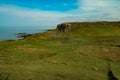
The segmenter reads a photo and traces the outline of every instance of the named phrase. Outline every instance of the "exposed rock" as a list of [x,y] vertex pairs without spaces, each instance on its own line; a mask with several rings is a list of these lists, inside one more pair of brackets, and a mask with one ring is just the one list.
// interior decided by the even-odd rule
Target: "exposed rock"
[[31,36],[31,34],[23,33],[18,33],[17,36],[19,38],[26,38],[27,36]]
[[10,39],[8,40],[4,40],[7,41],[16,41],[11,39]]
[[21,38],[27,35],[27,33],[18,33],[17,36],[19,38]]
[[99,69],[95,67],[92,69],[96,71]]
[[72,24],[67,23],[63,23],[58,25],[57,26],[57,30],[59,31],[66,32],[70,29],[71,25]]

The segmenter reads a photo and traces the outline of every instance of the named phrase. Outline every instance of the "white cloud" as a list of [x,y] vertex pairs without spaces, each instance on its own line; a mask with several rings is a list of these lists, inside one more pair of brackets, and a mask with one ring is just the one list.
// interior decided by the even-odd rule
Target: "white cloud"
[[[94,11],[92,12],[96,11],[96,13],[103,14],[108,14],[115,17],[116,15],[116,19],[118,16],[120,20],[120,15],[119,17],[120,11],[120,4],[119,6],[120,2],[119,0],[79,0],[80,2],[79,1],[79,8],[83,9],[85,11]],[[81,5],[82,3],[82,6],[80,6]]]
[[84,10],[89,11],[90,10],[94,10],[102,8],[106,6],[105,0],[104,1],[102,0],[83,0],[80,2],[82,5],[83,6],[79,6]]
[[119,7],[120,1],[118,0],[78,0],[77,4],[78,6],[78,8],[74,10],[73,10],[69,12],[73,14],[76,13],[76,14],[77,15],[73,16],[77,18],[73,18],[79,21],[100,21],[104,20],[111,21],[115,21],[120,20],[120,15],[119,17],[120,11],[120,5]]
[[118,0],[79,0],[79,2],[78,2],[80,6],[81,4],[83,5],[81,6],[80,7],[85,10],[97,10],[106,9],[111,8],[109,9],[119,7],[120,9],[119,3],[120,5],[120,1]]
[[[78,2],[74,4],[78,6],[76,9],[64,12],[52,11],[48,11],[36,9],[32,9],[21,7],[20,7],[13,5],[0,5],[0,25],[4,25],[19,26],[50,26],[54,26],[54,27],[58,24],[63,22],[72,21],[97,21],[106,20],[110,21],[115,20],[120,20],[120,15],[119,17],[120,11],[120,5],[119,7],[120,1],[118,0],[78,0]],[[64,6],[66,6],[69,4],[64,4]]]
[[[46,26],[50,25],[49,26],[53,25],[57,24],[56,25],[61,22],[63,22],[59,20],[59,18],[71,15],[69,14],[60,12],[50,11],[45,11],[36,9],[32,9],[24,8],[16,6],[10,5],[4,5],[0,6],[0,14],[2,14],[2,17],[5,16],[9,16],[13,19],[8,18],[10,17],[5,17],[3,18],[7,18],[5,19],[9,21],[10,24],[10,22],[14,23],[12,24],[15,25],[17,24],[12,22],[15,21],[13,22],[16,22],[15,18],[16,19],[17,19],[18,22],[22,24],[20,25],[26,25],[24,26],[29,25],[38,25],[36,26],[42,25]],[[3,24],[2,22],[1,24]]]

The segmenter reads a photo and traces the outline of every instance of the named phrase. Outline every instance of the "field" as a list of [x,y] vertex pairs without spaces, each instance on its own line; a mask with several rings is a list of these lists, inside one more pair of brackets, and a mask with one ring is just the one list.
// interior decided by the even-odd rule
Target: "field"
[[[120,22],[71,22],[69,23],[65,23],[65,28],[61,30],[57,29],[57,28],[53,30],[49,30],[45,32],[41,33],[37,33],[29,36],[26,36],[25,39],[21,40],[13,41],[1,41],[0,44],[0,80],[110,80],[109,70],[111,70],[114,76],[120,79]],[[66,25],[70,24],[67,27]]]

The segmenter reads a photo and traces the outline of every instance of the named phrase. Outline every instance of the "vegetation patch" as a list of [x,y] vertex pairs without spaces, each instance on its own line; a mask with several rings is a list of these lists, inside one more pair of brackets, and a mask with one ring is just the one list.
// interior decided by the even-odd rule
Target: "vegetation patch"
[[[32,34],[24,37],[24,39],[15,41],[0,41],[0,80],[102,80],[112,80],[111,76],[120,79],[120,68],[119,70],[120,64],[120,23],[119,21],[115,22],[111,22],[103,21],[101,22],[70,22],[58,24],[57,28],[52,30],[49,30],[45,32],[41,33]],[[109,62],[112,66],[108,71],[108,66]]]

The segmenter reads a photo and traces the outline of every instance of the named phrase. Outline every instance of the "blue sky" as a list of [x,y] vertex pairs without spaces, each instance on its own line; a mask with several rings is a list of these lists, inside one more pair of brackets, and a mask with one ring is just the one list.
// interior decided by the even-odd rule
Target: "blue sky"
[[51,11],[49,10],[60,11],[65,11],[77,8],[76,2],[78,1],[76,0],[1,0],[0,3],[3,4],[9,4],[7,5],[11,4],[23,7],[25,7],[33,9],[38,8],[36,9],[47,10]]
[[119,3],[120,5],[120,0],[0,0],[0,26],[54,26],[58,24],[63,22],[78,21],[114,21],[119,21],[120,19],[120,8]]

